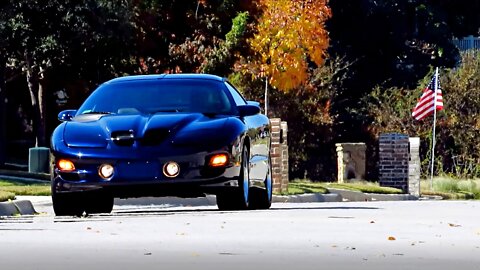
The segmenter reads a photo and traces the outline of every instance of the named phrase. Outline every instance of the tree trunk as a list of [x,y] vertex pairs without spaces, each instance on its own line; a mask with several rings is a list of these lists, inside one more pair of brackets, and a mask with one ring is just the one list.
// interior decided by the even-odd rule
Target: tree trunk
[[41,85],[40,82],[39,73],[36,67],[33,67],[32,62],[30,55],[26,51],[25,55],[26,65],[26,73],[27,83],[31,100],[32,109],[33,115],[33,131],[35,135],[35,147],[45,146],[45,131],[44,118],[42,115],[41,107],[39,101],[39,93],[43,94],[43,87],[38,87]]
[[5,101],[6,97],[6,88],[5,77],[6,59],[2,56],[5,54],[0,55],[0,167],[4,166],[6,159],[6,129],[7,125],[6,120],[6,105]]

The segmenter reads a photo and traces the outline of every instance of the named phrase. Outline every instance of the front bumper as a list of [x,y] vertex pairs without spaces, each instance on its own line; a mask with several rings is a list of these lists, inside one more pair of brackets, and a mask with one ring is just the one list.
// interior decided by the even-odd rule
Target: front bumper
[[[204,196],[206,194],[218,194],[230,188],[238,186],[238,177],[240,170],[240,164],[233,159],[227,166],[219,168],[211,168],[205,165],[205,161],[208,155],[201,154],[178,157],[160,158],[148,160],[139,160],[83,159],[72,160],[75,165],[75,171],[63,172],[55,168],[52,181],[52,190],[57,193],[64,193],[98,191],[107,192],[113,196],[122,198],[152,196],[169,196],[192,197]],[[162,169],[165,163],[171,161],[176,161],[180,166],[180,172],[178,176],[173,178],[165,176]],[[99,165],[106,163],[111,164],[115,169],[113,176],[108,179],[103,179],[98,172]]]

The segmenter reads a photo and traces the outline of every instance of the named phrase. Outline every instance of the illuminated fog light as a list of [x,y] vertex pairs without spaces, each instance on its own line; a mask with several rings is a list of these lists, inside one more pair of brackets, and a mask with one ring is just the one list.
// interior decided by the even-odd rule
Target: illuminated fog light
[[213,167],[219,167],[227,165],[228,161],[228,156],[229,155],[221,153],[223,154],[217,154],[211,157],[209,163],[210,166]]
[[75,167],[72,161],[64,159],[60,159],[57,163],[58,167],[61,170],[59,171],[64,171],[68,172],[76,170],[75,169]]
[[114,172],[114,167],[112,165],[108,164],[102,164],[99,168],[98,172],[100,176],[104,179],[108,179],[111,178]]
[[174,177],[178,176],[179,172],[180,172],[180,168],[178,163],[171,161],[169,162],[167,162],[163,167],[163,172],[165,176],[170,177]]

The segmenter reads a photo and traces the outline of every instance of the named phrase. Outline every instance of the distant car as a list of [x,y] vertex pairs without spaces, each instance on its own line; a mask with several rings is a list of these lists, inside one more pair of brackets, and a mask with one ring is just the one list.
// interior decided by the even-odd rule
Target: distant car
[[195,197],[216,194],[218,207],[222,210],[265,209],[270,208],[272,195],[272,174],[270,153],[271,127],[269,119],[260,113],[259,102],[246,101],[233,85],[223,78],[204,74],[166,74],[160,75],[128,76],[114,79],[100,85],[85,101],[78,110],[67,110],[60,113],[58,119],[63,122],[53,132],[51,140],[51,151],[54,157],[54,171],[52,175],[52,193],[53,207],[56,215],[76,215],[112,212],[114,197],[124,198],[150,196],[166,196]]

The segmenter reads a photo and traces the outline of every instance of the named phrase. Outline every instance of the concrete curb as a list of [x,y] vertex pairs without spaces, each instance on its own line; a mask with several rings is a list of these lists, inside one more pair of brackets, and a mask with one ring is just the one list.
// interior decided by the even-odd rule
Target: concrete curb
[[[303,203],[326,202],[370,201],[393,201],[416,200],[420,198],[407,194],[371,194],[354,191],[343,190],[339,189],[329,189],[330,193],[326,194],[315,193],[296,195],[282,196],[278,195],[274,195],[272,199],[272,203]],[[213,195],[207,195],[206,197],[190,198],[168,197],[147,197],[123,199],[116,198],[114,203],[118,206],[153,206],[174,207],[195,206],[193,207],[206,206],[216,206],[216,197]],[[9,202],[0,203],[0,216],[27,215],[36,214],[34,205],[43,209],[46,207],[51,207],[51,198],[48,196],[18,196],[16,200]]]
[[37,213],[35,210],[33,205],[31,201],[27,200],[13,200],[15,201],[4,202],[0,203],[0,216],[5,216],[24,215],[32,215]]
[[415,196],[408,194],[382,194],[364,193],[357,191],[352,191],[348,190],[328,188],[329,192],[331,193],[340,195],[342,197],[342,201],[397,201],[414,200],[418,200],[419,198]]

